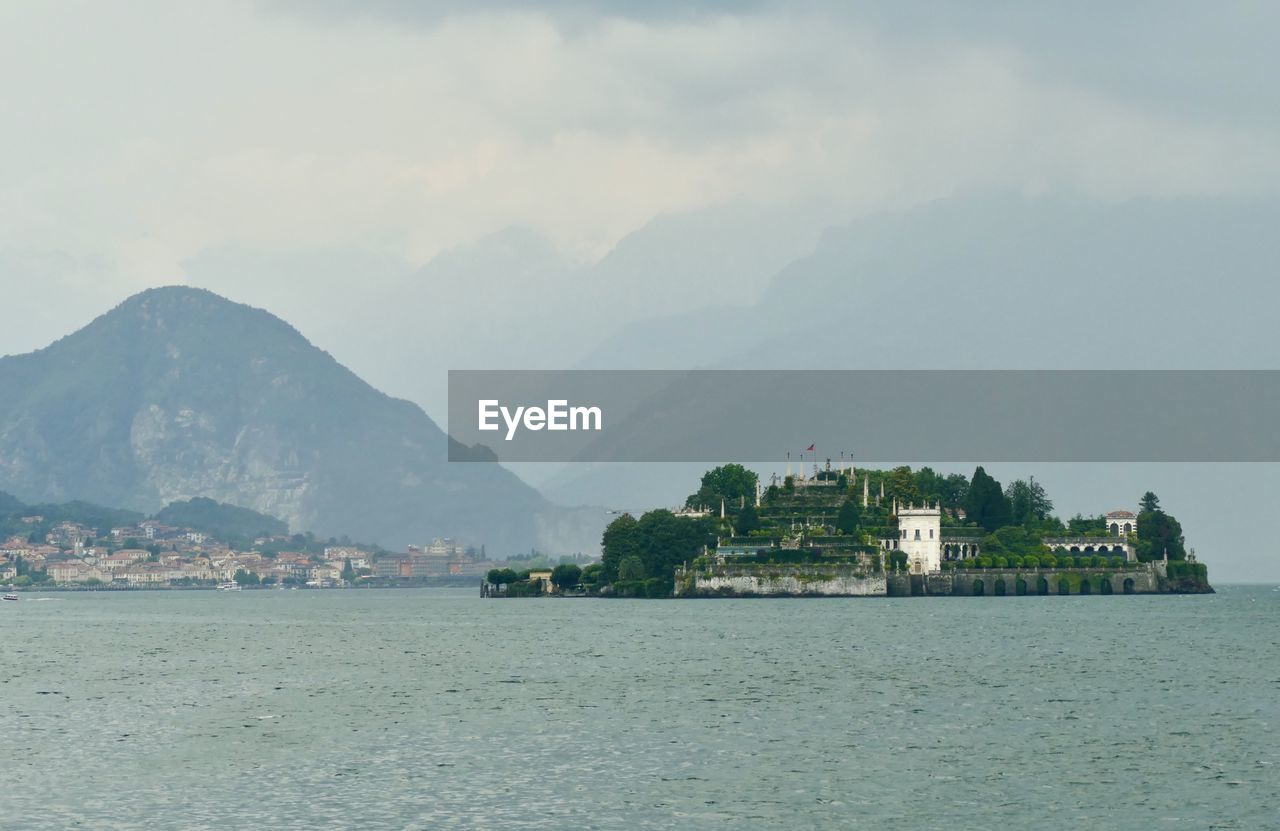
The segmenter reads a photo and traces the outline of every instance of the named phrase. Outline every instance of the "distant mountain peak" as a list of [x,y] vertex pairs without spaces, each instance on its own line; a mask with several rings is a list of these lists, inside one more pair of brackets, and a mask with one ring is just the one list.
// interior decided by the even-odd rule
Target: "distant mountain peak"
[[165,286],[138,293],[79,330],[38,352],[0,359],[0,488],[28,503],[80,499],[150,513],[175,500],[205,497],[281,518],[293,528],[396,546],[447,535],[502,551],[503,545],[525,550],[538,543],[539,514],[549,508],[537,493],[498,465],[447,463],[448,438],[418,406],[379,393],[276,316],[197,287]]

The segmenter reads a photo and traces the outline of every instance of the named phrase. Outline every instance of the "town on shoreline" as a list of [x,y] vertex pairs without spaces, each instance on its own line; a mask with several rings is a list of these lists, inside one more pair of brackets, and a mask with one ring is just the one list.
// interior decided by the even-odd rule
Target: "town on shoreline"
[[0,522],[0,585],[10,590],[87,590],[405,587],[439,585],[472,585],[492,568],[538,569],[566,562],[586,562],[586,557],[551,558],[536,551],[491,561],[483,545],[475,547],[444,536],[397,552],[343,538],[317,539],[313,534],[291,534],[280,520],[203,498],[171,505],[151,519],[83,503],[47,506],[22,506]]

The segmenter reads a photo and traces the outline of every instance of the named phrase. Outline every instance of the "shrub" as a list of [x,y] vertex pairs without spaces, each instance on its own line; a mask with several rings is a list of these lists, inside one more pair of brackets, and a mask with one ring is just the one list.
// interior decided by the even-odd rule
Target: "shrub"
[[644,582],[644,596],[650,598],[664,598],[668,597],[672,594],[673,588],[672,582],[659,578],[650,578]]
[[613,588],[616,595],[623,598],[632,598],[645,596],[645,581],[637,580],[619,580],[613,584]]
[[1009,563],[1007,558],[1003,556],[997,556],[993,558],[992,563],[993,567],[999,569],[1004,569],[1008,567]]

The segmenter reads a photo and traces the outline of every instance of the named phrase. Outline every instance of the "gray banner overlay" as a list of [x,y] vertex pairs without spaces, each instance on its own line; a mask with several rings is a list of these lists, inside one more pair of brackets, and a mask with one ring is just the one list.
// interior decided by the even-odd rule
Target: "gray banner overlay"
[[1280,371],[1233,370],[1093,371],[817,370],[577,371],[450,370],[448,427],[451,461],[621,461],[764,462],[813,446],[818,460],[844,453],[864,462],[1101,462],[1280,462]]

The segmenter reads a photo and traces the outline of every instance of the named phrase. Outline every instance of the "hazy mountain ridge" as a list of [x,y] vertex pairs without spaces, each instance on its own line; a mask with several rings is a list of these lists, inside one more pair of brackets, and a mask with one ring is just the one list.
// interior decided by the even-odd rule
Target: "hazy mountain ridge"
[[[1205,368],[1269,366],[1271,310],[1280,299],[1271,275],[1280,263],[1280,243],[1272,230],[1280,219],[1280,201],[1249,197],[1140,199],[1114,204],[1073,197],[1033,197],[996,192],[954,195],[902,211],[877,213],[826,231],[813,251],[780,268],[756,303],[740,308],[710,308],[634,322],[579,360],[579,367],[646,368]],[[1005,343],[1037,343],[1037,350],[1005,351]],[[1209,344],[1196,336],[1212,329],[1219,336]]]
[[565,523],[536,491],[496,465],[446,465],[447,438],[415,404],[388,397],[369,386],[279,318],[199,289],[172,287],[143,291],[78,331],[35,353],[0,359],[0,488],[29,503],[82,499],[151,513],[174,501],[201,495],[281,518],[296,530],[311,530],[320,535],[340,534],[393,546],[446,535],[488,545],[491,551],[523,550],[544,540],[538,529]]

